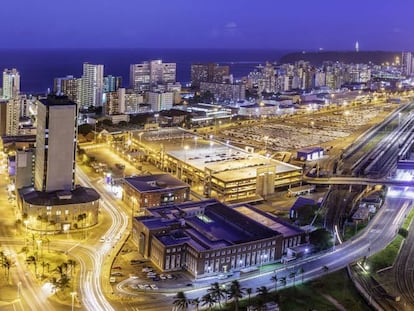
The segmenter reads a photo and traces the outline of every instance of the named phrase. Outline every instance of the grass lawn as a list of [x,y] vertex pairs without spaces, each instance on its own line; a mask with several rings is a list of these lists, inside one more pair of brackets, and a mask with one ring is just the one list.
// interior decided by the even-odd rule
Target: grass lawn
[[412,208],[404,222],[401,228],[407,230],[409,229],[411,222],[414,216],[414,209]]
[[347,310],[361,311],[370,310],[349,279],[346,270],[344,269],[339,271],[334,272],[316,280],[310,282],[303,285],[299,285],[295,288],[290,288],[280,292],[280,306],[282,310],[289,310],[293,311],[298,310],[308,310],[312,309],[321,310],[335,310],[336,308],[333,304],[326,299],[323,295],[327,295],[333,298]]
[[370,270],[375,272],[381,269],[391,266],[394,262],[396,258],[401,244],[404,239],[401,235],[397,235],[395,239],[384,249],[380,252],[368,258],[367,262],[370,266]]
[[[337,310],[336,306],[327,299],[324,295],[332,297],[335,300],[347,310],[360,311],[366,311],[371,310],[357,291],[348,277],[346,270],[345,269],[331,273],[319,279],[306,283],[302,285],[298,277],[296,287],[284,289],[277,292],[272,291],[269,295],[267,301],[279,301],[279,306],[281,310],[297,311],[310,310]],[[247,297],[240,302],[240,310],[246,310],[248,300]],[[234,310],[233,304],[228,304],[223,310]],[[250,300],[250,304],[254,305],[258,298],[253,296]]]
[[343,237],[344,241],[351,239],[354,236],[359,232],[365,228],[367,224],[365,223],[359,223],[361,224],[353,225],[347,225],[345,228],[344,235]]

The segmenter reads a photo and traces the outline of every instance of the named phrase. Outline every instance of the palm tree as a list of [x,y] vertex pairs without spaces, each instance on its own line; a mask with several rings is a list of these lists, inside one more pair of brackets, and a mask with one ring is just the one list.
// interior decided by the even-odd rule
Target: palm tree
[[293,286],[295,286],[295,282],[296,272],[294,271],[289,274],[289,278],[293,279]]
[[219,303],[220,310],[221,308],[221,301],[224,297],[225,296],[223,290],[218,282],[214,282],[216,283],[212,283],[210,288],[206,291],[211,294],[215,301]]
[[231,282],[231,283],[229,291],[229,299],[233,299],[234,301],[234,306],[235,304],[234,310],[237,311],[239,310],[239,300],[243,297],[244,293],[244,288],[241,288],[239,281],[235,280]]
[[250,305],[251,296],[252,292],[252,288],[246,288],[246,293],[248,296],[248,305]]
[[214,305],[216,301],[213,296],[209,293],[207,293],[201,298],[202,304],[202,306],[208,306],[208,309],[211,310]]
[[273,282],[274,282],[275,286],[275,292],[277,289],[277,283],[279,280],[277,276],[277,274],[273,275],[275,276],[272,276],[270,280]]
[[297,274],[300,274],[301,276],[301,281],[303,285],[304,281],[304,269],[302,265],[299,270],[298,269]]
[[287,279],[285,275],[284,277],[281,277],[280,279],[280,283],[283,285],[281,286],[285,286],[287,282]]
[[258,304],[259,310],[262,310],[262,308],[268,297],[269,293],[269,292],[266,286],[262,286],[256,289],[256,290],[258,294],[256,295],[259,297]]
[[186,296],[184,292],[180,291],[181,292],[178,292],[174,298],[174,302],[173,303],[175,307],[179,310],[187,310],[189,305],[189,301]]
[[201,302],[199,298],[195,298],[191,300],[191,305],[194,305],[196,309],[196,311],[198,311],[200,303]]

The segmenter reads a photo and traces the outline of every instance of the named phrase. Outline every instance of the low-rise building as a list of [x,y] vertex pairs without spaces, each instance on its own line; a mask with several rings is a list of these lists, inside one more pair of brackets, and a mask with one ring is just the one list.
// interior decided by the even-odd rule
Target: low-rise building
[[149,258],[160,270],[165,271],[186,270],[196,277],[228,272],[271,263],[279,261],[288,248],[296,246],[305,242],[305,232],[275,217],[246,204],[230,207],[216,200],[195,201],[161,208],[154,208],[149,211],[150,215],[134,218],[133,223],[133,239],[138,246],[138,250],[145,258]]
[[168,174],[157,174],[153,175],[149,175],[124,178],[123,189],[123,199],[133,210],[139,212],[145,209],[180,203],[187,201],[190,197],[190,186],[186,183]]
[[27,221],[27,227],[34,230],[56,232],[65,232],[74,229],[85,228],[93,226],[98,223],[99,203],[100,196],[94,189],[77,186],[74,190],[70,191],[50,191],[52,192],[36,191],[33,187],[23,188],[17,191],[17,203],[23,219]]

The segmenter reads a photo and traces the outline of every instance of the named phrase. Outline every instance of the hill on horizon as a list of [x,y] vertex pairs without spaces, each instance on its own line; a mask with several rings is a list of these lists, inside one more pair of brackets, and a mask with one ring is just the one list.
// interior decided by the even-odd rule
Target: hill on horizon
[[301,60],[308,61],[313,65],[319,66],[325,61],[339,62],[348,63],[367,63],[371,62],[379,65],[383,63],[389,62],[390,64],[394,62],[397,56],[401,59],[401,52],[379,51],[358,51],[360,52],[352,51],[322,51],[318,52],[299,52],[289,53],[283,56],[279,59],[279,63],[293,63]]

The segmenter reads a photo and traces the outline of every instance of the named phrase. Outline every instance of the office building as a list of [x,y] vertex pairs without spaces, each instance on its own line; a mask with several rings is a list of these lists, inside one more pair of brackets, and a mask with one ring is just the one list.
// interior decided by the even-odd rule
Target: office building
[[14,68],[10,70],[6,68],[3,72],[3,98],[6,99],[10,99],[15,98],[19,95],[20,91],[20,75],[16,68],[15,70]]
[[149,175],[125,178],[123,185],[123,200],[134,212],[142,212],[148,209],[180,203],[190,200],[190,186],[182,181],[168,174],[156,174],[154,175]]
[[83,73],[81,82],[80,103],[82,107],[91,107],[89,106],[98,107],[102,107],[103,102],[104,79],[103,81],[104,65],[96,65],[87,63],[83,63]]
[[52,95],[38,101],[37,126],[34,174],[34,187],[28,186],[30,167],[30,152],[18,152],[18,170],[21,164],[21,173],[19,185],[24,186],[18,190],[17,202],[23,219],[27,220],[27,227],[42,232],[66,232],[72,229],[85,228],[92,226],[98,223],[99,200],[101,196],[93,189],[79,186],[75,186],[75,165],[77,130],[76,122],[77,116],[77,105],[65,96]]
[[77,105],[73,102],[69,101],[67,97],[50,96],[46,99],[42,99],[38,101],[36,146],[35,185],[35,190],[48,192],[58,190],[66,190],[71,191],[74,187],[75,163],[77,128],[76,122],[77,116]]
[[152,86],[159,84],[176,83],[176,63],[164,63],[160,60],[153,60],[138,64],[130,64],[130,88],[137,92],[147,91],[151,90]]

